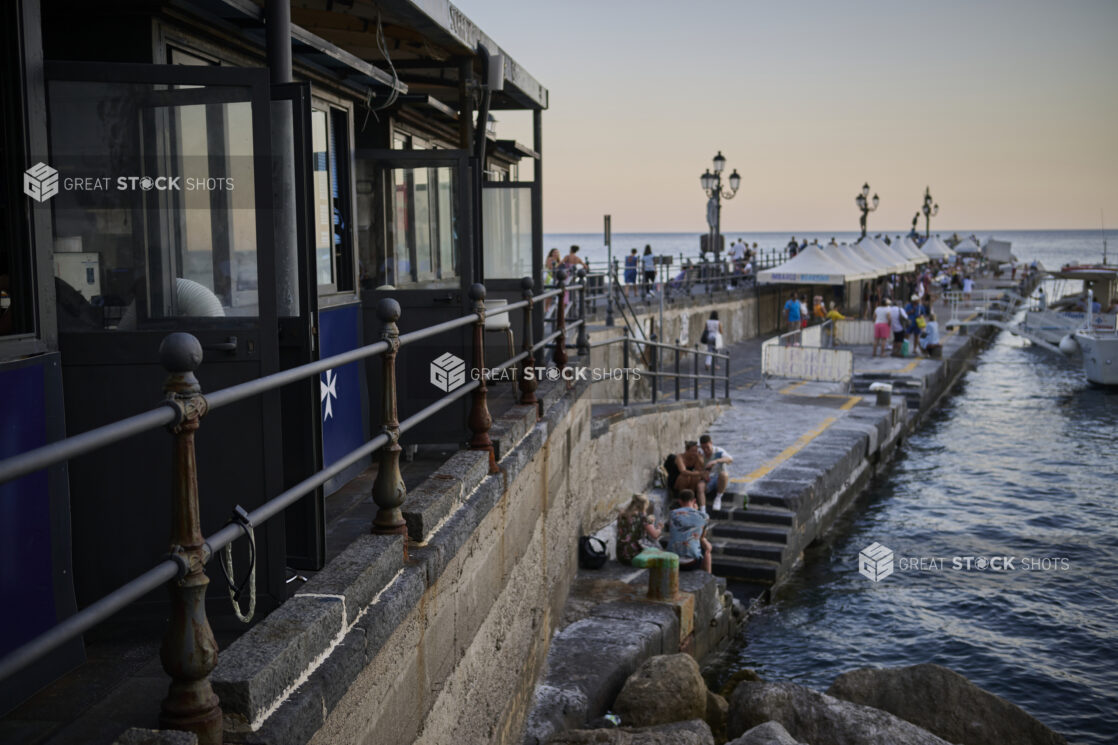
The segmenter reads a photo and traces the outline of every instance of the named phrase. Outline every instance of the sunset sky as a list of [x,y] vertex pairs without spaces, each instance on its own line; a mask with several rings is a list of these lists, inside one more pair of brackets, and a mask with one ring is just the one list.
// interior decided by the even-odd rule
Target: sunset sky
[[[1068,3],[1022,1],[921,3],[614,0],[456,0],[458,7],[549,89],[551,106],[544,116],[545,232],[599,231],[603,213],[612,213],[614,232],[705,230],[705,201],[698,178],[719,149],[744,178],[741,191],[723,207],[723,231],[857,229],[856,194],[865,181],[881,196],[880,210],[870,215],[870,229],[906,229],[928,185],[940,205],[939,224],[945,229],[1099,228],[1101,209],[1109,227],[1118,226],[1118,2],[1078,0]],[[531,143],[530,117],[497,111],[499,135]]]

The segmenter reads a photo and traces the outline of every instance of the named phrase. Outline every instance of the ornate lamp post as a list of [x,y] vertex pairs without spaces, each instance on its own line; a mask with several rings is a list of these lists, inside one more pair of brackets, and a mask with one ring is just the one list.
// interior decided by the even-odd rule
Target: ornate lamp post
[[870,206],[869,194],[870,190],[868,183],[865,183],[861,191],[856,197],[856,203],[861,212],[860,221],[861,233],[861,237],[865,238],[867,230],[867,219],[868,213],[877,209],[879,204],[879,196],[875,193],[872,198],[872,206]]
[[741,178],[735,169],[728,179],[730,190],[726,191],[722,188],[721,174],[726,164],[726,160],[719,150],[713,161],[713,174],[709,169],[701,175],[701,186],[708,197],[707,210],[707,220],[710,228],[708,248],[714,251],[716,263],[720,261],[720,215],[722,199],[731,200],[736,194],[740,186]]
[[925,235],[926,240],[930,234],[930,217],[935,216],[938,212],[938,204],[934,203],[930,191],[930,187],[926,187],[924,199],[921,209],[925,217],[926,224]]

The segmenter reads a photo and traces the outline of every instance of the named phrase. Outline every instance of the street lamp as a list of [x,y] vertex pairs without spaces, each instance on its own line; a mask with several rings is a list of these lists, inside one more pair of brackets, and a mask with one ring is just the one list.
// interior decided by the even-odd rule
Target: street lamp
[[870,190],[868,183],[865,183],[861,191],[856,197],[856,204],[861,211],[860,223],[862,239],[866,236],[867,228],[867,219],[868,213],[877,209],[879,204],[879,196],[875,193],[872,198],[872,206],[870,206],[869,194]]
[[938,204],[933,202],[933,199],[930,193],[930,187],[926,187],[924,201],[921,210],[925,217],[926,224],[925,239],[929,238],[930,232],[930,217],[935,216],[938,212]]
[[735,196],[740,186],[741,178],[735,169],[728,179],[730,190],[726,192],[722,186],[721,176],[726,164],[726,159],[719,150],[713,161],[713,174],[709,168],[700,177],[702,188],[708,197],[707,212],[707,220],[710,228],[709,237],[709,248],[714,251],[716,263],[720,261],[720,216],[722,199],[730,200]]

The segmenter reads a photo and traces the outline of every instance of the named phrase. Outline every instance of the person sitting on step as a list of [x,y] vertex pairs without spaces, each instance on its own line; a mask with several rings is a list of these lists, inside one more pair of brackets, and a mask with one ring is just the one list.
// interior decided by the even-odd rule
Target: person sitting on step
[[728,481],[728,472],[725,466],[733,462],[733,458],[721,448],[714,445],[710,434],[705,434],[700,437],[700,449],[704,457],[704,466],[708,473],[705,489],[706,494],[714,494],[711,504],[713,510],[722,510],[722,497],[727,487]]
[[676,463],[678,474],[673,485],[677,493],[683,490],[689,490],[698,495],[698,504],[701,511],[706,513],[706,505],[705,492],[708,475],[705,468],[703,455],[696,441],[685,441],[685,451],[676,455]]
[[671,512],[669,519],[669,536],[667,550],[680,556],[679,571],[688,571],[700,568],[710,574],[712,565],[711,552],[713,547],[703,534],[709,520],[708,516],[696,509],[695,494],[689,488],[679,492],[679,507]]
[[[645,494],[634,494],[628,506],[619,512],[616,527],[617,531],[616,558],[620,563],[628,565],[645,547],[645,539],[655,541],[660,537],[661,531],[652,514],[652,504]],[[649,546],[657,546],[650,542]]]

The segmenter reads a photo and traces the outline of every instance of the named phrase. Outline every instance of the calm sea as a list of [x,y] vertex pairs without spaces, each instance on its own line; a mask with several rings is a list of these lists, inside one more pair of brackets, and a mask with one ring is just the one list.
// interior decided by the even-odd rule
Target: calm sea
[[[1077,359],[1068,361],[1002,333],[978,359],[947,403],[911,437],[890,470],[803,563],[778,598],[747,625],[730,669],[755,668],[768,680],[792,680],[824,691],[842,671],[864,666],[898,666],[930,661],[952,668],[979,685],[1014,702],[1077,744],[1109,745],[1118,739],[1118,393],[1088,387]],[[962,231],[958,234],[1012,241],[1015,255],[1053,267],[1071,261],[1099,261],[1103,250],[1100,231]],[[892,549],[897,557],[945,558],[944,570],[899,571],[875,584],[858,573],[857,553],[875,541]],[[656,252],[695,254],[699,242],[695,234],[615,234],[614,249],[651,244]],[[1014,557],[1012,571],[957,571],[949,567],[953,557]],[[578,243],[591,258],[602,250],[600,235],[548,235],[546,247]],[[769,248],[784,245],[791,234],[731,234]],[[796,234],[829,241],[832,233]],[[856,234],[835,234],[838,241]]]

